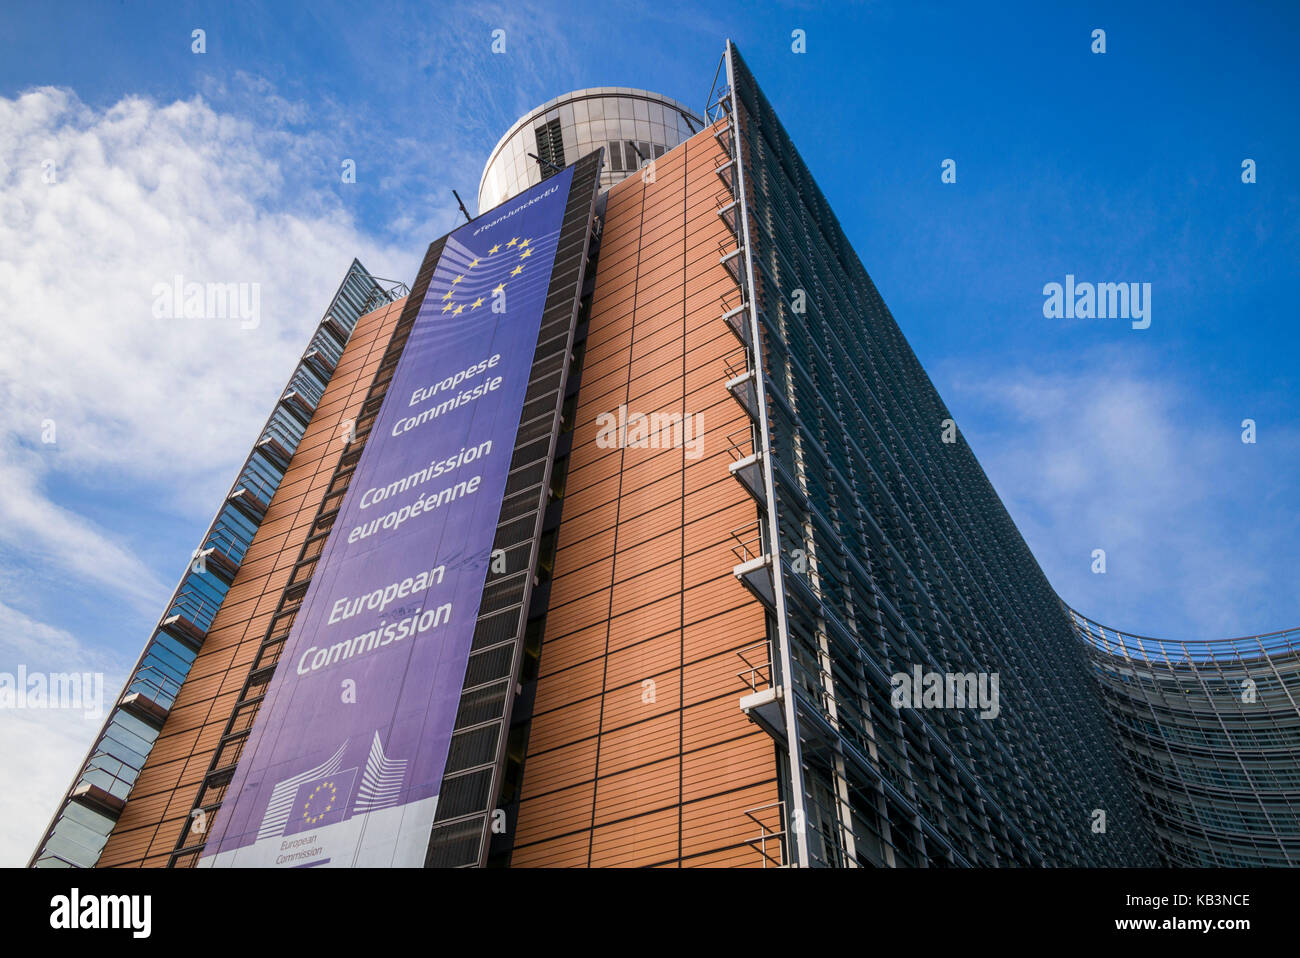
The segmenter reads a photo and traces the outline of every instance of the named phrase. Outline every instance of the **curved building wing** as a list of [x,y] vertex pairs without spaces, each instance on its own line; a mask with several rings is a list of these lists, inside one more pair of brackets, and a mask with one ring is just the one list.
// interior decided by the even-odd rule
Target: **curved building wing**
[[1294,866],[1300,859],[1300,628],[1244,638],[1203,641],[1171,641],[1132,635],[1110,628],[1071,610],[1076,632],[1087,643],[1101,694],[1161,855],[1169,864],[1195,866]]

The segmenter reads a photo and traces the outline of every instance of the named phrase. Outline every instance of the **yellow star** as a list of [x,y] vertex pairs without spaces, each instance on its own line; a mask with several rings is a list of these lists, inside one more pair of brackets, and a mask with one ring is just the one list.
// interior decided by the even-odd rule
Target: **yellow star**
[[469,267],[472,268],[478,265],[480,259],[476,258],[470,262]]
[[455,277],[452,282],[453,285],[460,283],[464,278],[463,274]]
[[483,300],[481,296],[471,305],[471,309],[476,308],[483,304]]
[[453,311],[453,315],[458,315],[464,310],[464,305],[462,304]]
[[453,295],[453,291],[449,289],[441,298],[444,300],[449,299]]
[[525,249],[520,255],[521,259],[529,257],[533,251],[530,247],[530,249]]
[[493,254],[500,249],[500,243],[492,247],[489,251],[489,255]]
[[492,292],[495,294],[504,292],[505,284],[501,282]]
[[449,302],[444,305],[442,312],[444,313],[453,309],[454,304]]
[[508,247],[514,246],[517,244],[519,237],[514,237],[505,245]]
[[510,275],[513,276],[517,275],[522,272],[523,268],[522,266],[517,266],[511,271]]
[[528,239],[524,239],[519,245],[521,249],[530,245],[531,239]]

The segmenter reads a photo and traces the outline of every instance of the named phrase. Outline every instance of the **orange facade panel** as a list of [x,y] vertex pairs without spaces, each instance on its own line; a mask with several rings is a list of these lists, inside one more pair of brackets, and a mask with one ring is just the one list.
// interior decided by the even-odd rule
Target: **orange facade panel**
[[101,856],[100,867],[165,867],[194,802],[284,587],[310,529],[341,454],[344,422],[357,416],[405,303],[404,298],[361,317],[227,594]]
[[[739,358],[737,342],[721,321],[723,295],[735,296],[734,282],[718,261],[730,234],[715,210],[721,147],[706,131],[656,161],[653,182],[634,176],[613,187],[608,197],[534,707],[528,738],[512,867],[762,866],[764,859],[755,846],[763,829],[745,812],[777,802],[775,745],[737,707],[749,685],[743,674],[762,652],[748,649],[765,638],[765,612],[734,577],[733,530],[754,528],[757,506],[728,472],[732,449],[748,443],[747,420],[724,386]],[[633,414],[665,414],[695,427],[643,448],[597,441],[607,412],[618,416],[620,407]]]

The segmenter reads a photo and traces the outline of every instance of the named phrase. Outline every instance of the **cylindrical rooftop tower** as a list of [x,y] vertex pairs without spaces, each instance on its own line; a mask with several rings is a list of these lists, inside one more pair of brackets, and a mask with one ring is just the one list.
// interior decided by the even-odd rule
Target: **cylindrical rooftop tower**
[[668,97],[645,90],[617,87],[598,87],[572,91],[545,103],[521,117],[499,141],[485,165],[479,186],[478,207],[481,214],[591,151],[604,146],[607,151],[600,186],[605,190],[700,130],[705,125],[698,113]]

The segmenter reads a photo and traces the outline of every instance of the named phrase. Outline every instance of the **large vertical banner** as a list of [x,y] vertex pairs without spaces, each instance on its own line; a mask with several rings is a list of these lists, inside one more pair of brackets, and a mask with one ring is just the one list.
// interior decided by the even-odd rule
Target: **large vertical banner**
[[536,342],[573,172],[571,167],[458,230],[448,240],[283,652],[199,865],[262,867],[418,867],[423,865]]

